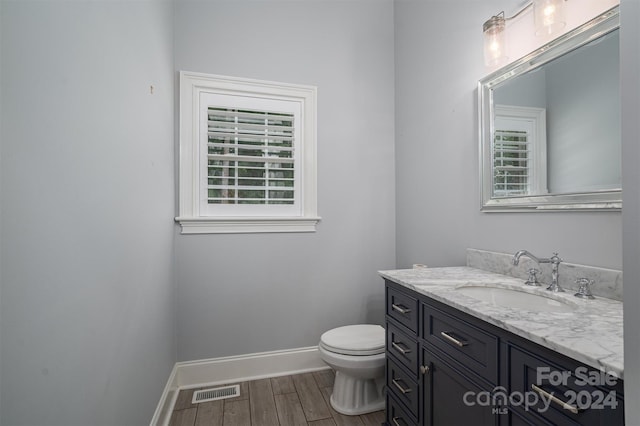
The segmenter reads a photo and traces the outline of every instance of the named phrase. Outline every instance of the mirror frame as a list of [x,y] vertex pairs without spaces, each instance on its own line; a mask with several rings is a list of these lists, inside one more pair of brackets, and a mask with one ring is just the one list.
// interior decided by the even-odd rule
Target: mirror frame
[[490,74],[478,82],[480,182],[481,212],[503,212],[507,211],[518,212],[545,211],[616,211],[622,209],[622,189],[598,191],[497,198],[492,197],[491,139],[494,132],[494,107],[492,99],[492,92],[497,85],[541,66],[619,28],[619,5],[588,22],[570,31],[523,57]]

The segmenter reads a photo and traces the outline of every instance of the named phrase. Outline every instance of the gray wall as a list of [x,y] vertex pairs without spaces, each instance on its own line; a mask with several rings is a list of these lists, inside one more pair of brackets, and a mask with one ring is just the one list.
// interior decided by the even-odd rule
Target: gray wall
[[[620,269],[622,260],[621,213],[480,213],[478,160],[477,103],[476,82],[485,75],[482,57],[482,22],[502,9],[513,10],[514,4],[504,1],[482,2],[470,0],[437,0],[421,2],[405,0],[395,2],[396,102],[396,129],[397,267],[406,267],[414,263],[425,263],[431,266],[464,264],[466,247],[473,247],[503,252],[513,252],[525,248],[543,257],[557,251],[567,261]],[[434,16],[450,16],[456,19],[433,19]]]
[[29,1],[3,1],[2,6],[1,129],[0,176],[2,199],[0,253],[2,260],[0,322],[2,337],[1,424],[6,425],[121,425],[148,424],[176,358],[173,324],[173,95],[171,3],[156,1],[106,2]]
[[547,108],[546,90],[540,90],[546,87],[546,72],[540,68],[535,71],[524,74],[513,80],[507,81],[498,87],[493,92],[493,102],[497,105],[514,105],[532,107]]
[[640,2],[636,0],[621,0],[621,89],[622,132],[624,205],[623,209],[624,277],[625,286],[624,291],[625,377],[626,424],[636,424],[640,418],[640,344],[640,264],[640,167],[640,146],[638,142],[640,131]]
[[180,1],[176,3],[175,32],[175,69],[312,85],[318,86],[318,204],[321,221],[315,234],[180,235],[176,226],[178,360],[190,360],[316,345],[322,332],[339,325],[383,321],[383,286],[376,270],[395,267],[394,226],[394,187],[393,8],[391,0],[315,1]]
[[619,38],[616,33],[595,44],[587,46],[588,52],[574,53],[565,58],[554,61],[546,67],[548,156],[548,180],[550,192],[557,193],[620,188],[621,182],[619,63]]
[[[483,21],[501,9],[487,2],[455,0],[423,1],[397,0],[394,9],[395,18],[396,104],[396,200],[397,267],[404,268],[416,262],[433,266],[460,265],[465,263],[465,248],[469,247],[475,228],[476,213],[479,206],[477,152],[476,85],[483,72],[481,26]],[[456,17],[451,19],[435,19],[435,17]]]
[[[3,137],[2,127],[3,129],[2,118],[2,69],[3,57],[2,53],[3,49],[3,35],[1,29],[3,7],[2,5],[3,1],[0,1],[0,166],[2,163],[1,161],[2,149],[1,149]],[[1,241],[5,239],[2,234],[2,178],[2,174],[0,171],[0,309],[2,306],[2,256]],[[0,413],[2,413],[2,394],[1,390],[2,376],[2,327],[0,322]],[[0,414],[0,424],[2,424],[2,418]],[[0,321],[2,319],[0,310]]]

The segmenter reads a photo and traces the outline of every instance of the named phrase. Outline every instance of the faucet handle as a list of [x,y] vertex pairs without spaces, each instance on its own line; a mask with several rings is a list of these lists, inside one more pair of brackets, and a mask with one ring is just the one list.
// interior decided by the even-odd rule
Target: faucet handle
[[540,271],[541,270],[535,268],[531,268],[528,272],[529,272],[529,276],[527,280],[526,280],[524,284],[526,285],[533,286],[540,286],[540,284],[537,279],[537,275]]
[[575,281],[579,286],[578,291],[573,296],[585,299],[594,299],[596,298],[592,295],[590,286],[594,284],[594,280],[586,278],[579,278]]

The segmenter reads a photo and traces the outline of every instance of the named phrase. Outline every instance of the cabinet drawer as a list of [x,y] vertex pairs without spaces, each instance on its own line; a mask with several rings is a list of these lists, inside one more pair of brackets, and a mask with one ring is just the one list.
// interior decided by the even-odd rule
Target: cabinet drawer
[[387,425],[392,426],[410,426],[417,425],[417,422],[415,418],[409,414],[407,412],[400,403],[395,400],[392,396],[388,394],[386,398],[386,419]]
[[498,337],[474,326],[462,320],[457,319],[426,304],[422,304],[423,338],[459,362],[464,366],[494,384],[498,383],[498,360],[499,341]]
[[407,412],[417,418],[418,414],[419,394],[419,390],[418,383],[410,376],[397,364],[389,358],[387,358],[386,375],[387,373],[386,381],[388,389],[396,399],[404,404],[407,410]]
[[417,333],[418,315],[418,300],[403,293],[387,286],[386,303],[386,314],[405,326],[412,331]]
[[386,349],[388,354],[392,354],[399,362],[407,367],[417,378],[418,372],[418,344],[416,340],[387,322]]
[[[554,424],[571,425],[624,425],[624,409],[620,386],[607,387],[604,378],[599,379],[600,370],[591,370],[579,364],[569,364],[563,365],[541,357],[517,346],[509,346],[508,351],[509,362],[508,385],[511,394],[525,395],[530,402],[527,408],[524,404],[512,405],[511,409],[522,413],[528,408],[527,414]],[[599,382],[603,386],[591,386]]]

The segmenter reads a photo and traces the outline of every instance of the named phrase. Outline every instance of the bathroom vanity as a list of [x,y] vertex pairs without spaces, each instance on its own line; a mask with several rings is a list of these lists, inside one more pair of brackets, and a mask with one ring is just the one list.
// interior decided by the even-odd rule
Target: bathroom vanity
[[[599,297],[594,300],[584,300],[573,297],[573,291],[551,295],[542,287],[532,288],[523,285],[522,279],[468,267],[426,268],[380,272],[386,286],[386,376],[387,396],[386,421],[388,425],[620,425],[624,424],[623,368],[622,351],[622,303]],[[525,302],[518,307],[521,295]]]

